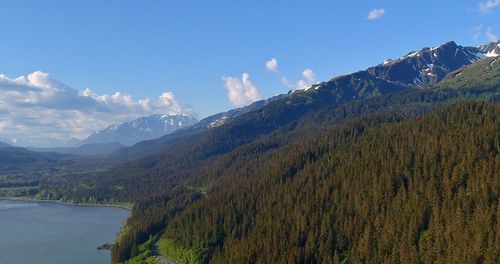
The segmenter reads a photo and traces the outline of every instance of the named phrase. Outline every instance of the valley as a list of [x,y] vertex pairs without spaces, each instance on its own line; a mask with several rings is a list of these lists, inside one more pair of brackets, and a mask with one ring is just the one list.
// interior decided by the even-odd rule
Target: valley
[[[202,119],[158,137],[123,145],[106,153],[69,153],[45,152],[2,145],[0,151],[0,196],[55,200],[76,203],[131,205],[132,210],[111,253],[112,263],[154,263],[157,252],[175,263],[441,263],[462,260],[466,263],[497,263],[500,259],[500,174],[500,81],[499,42],[478,47],[465,47],[449,42],[434,48],[426,48],[370,68],[313,85],[309,89],[295,91]],[[113,142],[92,142],[99,145]]]

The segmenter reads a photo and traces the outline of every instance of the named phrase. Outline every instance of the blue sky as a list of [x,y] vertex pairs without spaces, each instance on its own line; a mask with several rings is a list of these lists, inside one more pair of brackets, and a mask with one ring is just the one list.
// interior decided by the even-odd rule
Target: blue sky
[[[10,80],[38,71],[50,74],[50,81],[61,83],[82,93],[88,87],[94,96],[111,95],[119,92],[136,100],[150,98],[154,101],[165,92],[170,92],[181,106],[201,117],[227,110],[259,98],[266,98],[292,89],[300,79],[308,83],[326,80],[341,74],[362,69],[381,62],[387,58],[395,58],[422,47],[433,46],[452,40],[461,45],[477,45],[488,42],[500,34],[500,0],[460,1],[406,1],[396,0],[340,1],[138,1],[111,0],[101,1],[3,0],[0,5],[0,73]],[[244,98],[229,100],[227,86],[245,89],[249,87],[254,93]],[[266,68],[265,63],[274,57],[278,64],[275,72]],[[86,128],[74,135],[80,136],[97,127]],[[306,77],[302,74],[305,69],[311,70]],[[103,126],[114,120],[108,120],[98,125]],[[157,105],[151,111],[164,109]],[[374,10],[372,19],[368,19],[369,13]],[[289,81],[284,85],[283,78]]]

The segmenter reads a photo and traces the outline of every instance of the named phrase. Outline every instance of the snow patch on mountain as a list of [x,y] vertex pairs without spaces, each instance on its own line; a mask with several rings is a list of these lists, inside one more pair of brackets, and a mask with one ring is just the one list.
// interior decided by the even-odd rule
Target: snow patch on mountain
[[465,47],[457,45],[455,42],[449,42],[442,45],[431,48],[427,47],[420,50],[410,52],[406,55],[395,60],[386,60],[382,63],[374,67],[369,68],[368,72],[374,76],[391,82],[415,85],[419,86],[424,85],[435,84],[444,78],[447,74],[464,66],[472,64],[486,57],[497,57],[500,53],[500,43],[496,42],[476,47]]
[[107,143],[112,142],[118,142],[124,145],[132,145],[140,141],[154,139],[173,132],[179,129],[195,124],[197,121],[194,117],[185,114],[181,115],[164,115],[156,114],[149,116],[143,117],[121,124],[112,125],[100,131],[97,131],[81,142],[84,144]]

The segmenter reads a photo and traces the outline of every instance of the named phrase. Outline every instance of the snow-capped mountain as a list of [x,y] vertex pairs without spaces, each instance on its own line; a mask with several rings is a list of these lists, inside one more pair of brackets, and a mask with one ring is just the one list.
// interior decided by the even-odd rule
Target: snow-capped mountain
[[490,43],[489,44],[481,45],[479,48],[480,52],[482,52],[487,57],[493,57],[500,56],[500,39],[499,41]]
[[[425,48],[419,51],[412,52],[396,60],[391,60],[364,70],[336,77],[324,82],[315,84],[308,89],[290,91],[286,94],[282,94],[268,99],[255,102],[245,107],[238,108],[212,115],[189,127],[155,140],[142,142],[132,147],[126,148],[116,152],[113,157],[120,159],[132,159],[146,156],[166,148],[173,142],[177,142],[212,129],[218,129],[225,126],[231,127],[231,123],[240,122],[247,124],[259,118],[266,118],[269,123],[268,128],[276,124],[275,117],[297,118],[308,111],[326,106],[333,106],[341,102],[345,102],[364,98],[368,98],[415,89],[421,89],[420,85],[437,83],[447,75],[465,66],[478,62],[483,58],[498,53],[497,47],[499,43],[485,45],[478,47],[465,47],[459,46],[454,42],[449,42],[435,48]],[[252,116],[252,120],[245,120],[244,115]],[[422,75],[437,75],[432,79]],[[300,108],[303,113],[293,112]],[[260,110],[256,116],[251,113]],[[266,129],[263,121],[261,129]],[[292,113],[288,117],[287,113]]]
[[[442,80],[447,74],[467,65],[474,63],[485,57],[498,56],[500,53],[500,41],[476,47],[464,47],[458,45],[452,41],[434,48],[424,48],[419,51],[414,51],[396,60],[387,60],[382,64],[369,68],[365,71],[362,71],[337,77],[329,81],[314,85],[311,88],[318,90],[326,88],[331,88],[333,82],[343,87],[352,87],[354,91],[352,95],[356,98],[362,98],[384,93],[384,89],[389,91],[402,90],[410,85],[418,85],[435,84]],[[202,120],[192,127],[202,129],[217,127],[227,123],[236,118],[246,113],[263,108],[266,105],[271,102],[282,99],[293,93],[302,91],[291,91],[287,94],[282,94],[268,99],[255,102],[243,108],[238,108],[210,116]],[[387,81],[381,83],[381,80]]]
[[91,144],[116,142],[128,146],[132,145],[140,141],[154,139],[173,132],[178,129],[196,124],[197,120],[193,117],[189,115],[162,115],[157,114],[145,117],[142,117],[132,121],[117,125],[112,125],[100,131],[98,131],[92,134],[87,138],[82,141],[82,144]]
[[477,47],[464,47],[458,45],[452,41],[433,48],[425,48],[419,51],[414,51],[396,60],[387,60],[382,63],[367,70],[373,76],[392,82],[414,85],[422,85],[435,84],[442,80],[447,74],[464,66],[469,65],[478,61],[486,56],[496,56],[500,53],[499,42],[495,42]]

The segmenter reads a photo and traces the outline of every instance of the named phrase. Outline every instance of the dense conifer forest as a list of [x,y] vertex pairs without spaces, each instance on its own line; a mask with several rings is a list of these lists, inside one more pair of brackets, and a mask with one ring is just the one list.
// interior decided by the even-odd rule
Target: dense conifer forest
[[[276,137],[270,136],[234,151],[212,164],[212,170],[202,170],[213,185],[205,195],[195,190],[175,190],[169,195],[149,200],[134,210],[140,214],[141,223],[157,223],[153,228],[134,226],[138,230],[143,230],[143,239],[147,240],[146,234],[154,230],[167,230],[163,236],[181,248],[194,250],[199,263],[341,263],[379,262],[386,263],[446,263],[463,261],[467,263],[498,263],[500,251],[499,216],[500,164],[499,105],[487,103],[459,103],[418,117],[406,118],[400,114],[388,113],[373,114],[320,130],[314,130],[281,146]],[[135,254],[137,245],[121,244],[131,240],[124,239],[114,250],[114,261],[123,260]],[[152,204],[164,212],[152,210]],[[146,214],[144,206],[150,206]]]
[[477,103],[460,103],[425,116],[402,121],[397,115],[381,115],[358,119],[320,133],[312,133],[301,140],[281,149],[254,158],[233,161],[231,168],[221,175],[217,185],[202,199],[185,210],[169,223],[165,236],[182,247],[198,249],[200,262],[231,263],[334,263],[346,260],[351,263],[410,263],[431,262],[498,263],[500,248],[499,202],[500,140],[498,118],[500,108],[496,105]]
[[0,264],[102,264],[500,264],[500,0],[448,1],[151,1],[116,0],[100,1],[61,1],[5,0],[1,2],[0,97]]
[[[296,92],[243,115],[223,125],[204,131],[182,131],[128,150],[109,159],[93,160],[50,159],[15,149],[4,149],[5,156],[29,161],[29,169],[43,168],[31,177],[16,168],[9,168],[8,174],[1,175],[0,187],[27,187],[25,193],[45,199],[57,199],[78,203],[133,203],[131,214],[112,250],[112,263],[141,263],[152,254],[151,249],[157,242],[163,254],[179,263],[500,263],[500,93],[499,64],[493,59],[487,59],[453,72],[435,86],[418,88],[388,82],[360,72],[321,83],[322,89]],[[144,157],[124,161],[135,155]],[[151,153],[147,149],[161,149]]]

